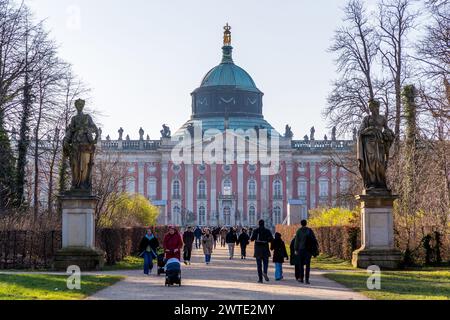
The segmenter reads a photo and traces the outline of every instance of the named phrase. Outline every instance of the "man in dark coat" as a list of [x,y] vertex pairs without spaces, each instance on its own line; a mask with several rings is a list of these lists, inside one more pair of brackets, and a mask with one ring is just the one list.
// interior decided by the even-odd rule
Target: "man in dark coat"
[[195,237],[191,227],[188,227],[186,231],[183,234],[183,241],[184,245],[183,252],[183,259],[185,264],[191,264],[190,262],[193,245],[194,239]]
[[[269,257],[271,256],[269,248],[269,244],[272,242],[273,238],[271,231],[265,228],[264,224],[264,220],[261,219],[259,222],[259,228],[255,229],[252,234],[251,241],[255,241],[254,252],[254,257],[256,258],[258,274],[258,283],[262,283],[263,276],[266,281],[269,281],[268,274],[268,265]],[[264,272],[262,271],[264,266]]]
[[[306,284],[310,284],[309,280],[310,274],[310,265],[312,256],[316,257],[318,254],[318,243],[313,231],[307,227],[307,221],[302,219],[301,224],[302,227],[297,230],[296,235],[294,246],[295,250],[295,254],[298,255],[299,259],[300,269],[299,282],[303,283],[304,279]],[[304,270],[306,265],[306,271]]]
[[200,227],[198,225],[194,231],[195,241],[196,250],[197,248],[198,250],[201,246],[201,243],[202,231]]
[[233,259],[234,255],[234,250],[236,242],[237,244],[238,239],[236,233],[235,228],[231,227],[229,232],[227,233],[226,238],[226,242],[228,246],[229,254],[229,258],[230,260]]
[[140,256],[144,258],[144,274],[149,275],[153,267],[153,261],[157,256],[157,250],[159,246],[159,242],[153,233],[151,229],[148,229],[146,234],[141,241],[139,247]]
[[295,277],[297,281],[300,279],[300,263],[298,255],[295,254],[295,240],[296,238],[295,235],[290,244],[290,265],[294,265],[295,269]]
[[247,230],[244,228],[238,238],[238,245],[240,245],[241,251],[241,259],[246,259],[246,248],[249,243],[250,238],[248,234],[247,235]]

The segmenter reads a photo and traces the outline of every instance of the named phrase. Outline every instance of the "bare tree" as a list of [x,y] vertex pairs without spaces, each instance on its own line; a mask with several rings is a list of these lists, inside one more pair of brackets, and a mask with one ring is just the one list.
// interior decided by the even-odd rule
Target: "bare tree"
[[333,126],[336,126],[339,133],[348,132],[354,128],[356,123],[368,112],[367,103],[370,99],[374,99],[376,93],[374,73],[372,69],[378,53],[379,41],[376,36],[376,31],[373,25],[369,22],[367,12],[362,1],[358,0],[350,0],[344,8],[344,26],[336,30],[333,44],[329,49],[330,52],[337,54],[336,62],[337,70],[341,77],[333,83],[333,90],[328,98],[328,105],[324,112],[325,117],[329,119]]

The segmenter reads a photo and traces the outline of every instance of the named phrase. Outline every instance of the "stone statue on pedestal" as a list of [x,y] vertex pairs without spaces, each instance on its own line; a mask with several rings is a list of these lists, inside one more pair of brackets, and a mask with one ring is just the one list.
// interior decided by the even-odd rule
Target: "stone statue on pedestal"
[[379,102],[372,99],[369,103],[370,115],[364,118],[359,130],[357,140],[357,157],[359,165],[359,170],[363,179],[364,186],[367,192],[387,191],[386,176],[386,172],[389,155],[389,150],[394,140],[394,132],[387,127],[387,119],[383,116],[379,114]]
[[160,131],[162,139],[163,138],[170,138],[171,136],[171,132],[169,127],[165,124],[162,125],[163,129]]
[[310,130],[310,140],[315,140],[315,130],[314,125]]
[[285,130],[285,132],[284,137],[288,138],[292,138],[293,137],[293,133],[291,127],[292,126],[286,125]]
[[99,131],[97,127],[94,123],[90,115],[83,113],[83,109],[86,101],[79,99],[74,103],[78,113],[71,119],[71,123],[67,128],[65,137],[63,141],[63,149],[64,157],[68,157],[70,161],[72,180],[71,191],[80,191],[91,194],[92,186],[92,169],[94,162],[94,158],[95,150],[99,135]]

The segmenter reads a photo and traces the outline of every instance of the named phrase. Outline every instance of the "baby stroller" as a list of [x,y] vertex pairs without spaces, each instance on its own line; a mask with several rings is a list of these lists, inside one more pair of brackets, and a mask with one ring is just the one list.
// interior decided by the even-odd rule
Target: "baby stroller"
[[165,273],[164,267],[165,267],[166,262],[164,252],[164,250],[159,248],[157,252],[157,272],[158,276],[161,274]]
[[165,279],[165,286],[170,286],[176,284],[180,285],[181,287],[181,265],[180,261],[176,258],[172,258],[168,260],[164,269],[165,269],[166,278]]

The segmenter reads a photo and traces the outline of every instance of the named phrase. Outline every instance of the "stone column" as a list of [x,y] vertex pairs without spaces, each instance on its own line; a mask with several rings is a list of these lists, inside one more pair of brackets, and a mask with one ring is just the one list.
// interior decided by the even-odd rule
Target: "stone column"
[[394,242],[393,211],[393,203],[398,196],[387,194],[374,194],[368,195],[367,194],[355,196],[361,203],[361,248],[353,252],[352,263],[354,267],[362,268],[366,268],[371,265],[376,265],[381,268],[388,269],[398,268],[401,260],[402,256],[399,250],[395,248]]
[[98,270],[102,268],[104,263],[104,251],[95,248],[95,207],[98,201],[98,197],[85,195],[65,195],[60,197],[62,208],[62,249],[56,253],[53,265],[54,269],[61,270],[66,270],[68,266],[75,265],[80,267],[81,271],[92,270]]

